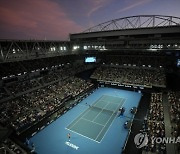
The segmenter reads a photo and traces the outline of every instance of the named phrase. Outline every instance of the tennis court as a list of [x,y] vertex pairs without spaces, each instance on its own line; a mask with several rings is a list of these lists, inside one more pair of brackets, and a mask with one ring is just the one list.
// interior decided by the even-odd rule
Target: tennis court
[[124,98],[106,95],[102,95],[99,99],[94,102],[93,104],[89,105],[89,108],[85,110],[85,111],[69,124],[66,128],[67,129],[73,132],[90,139],[95,141],[99,143],[101,142],[112,123],[116,116],[117,116],[119,108],[121,108],[124,103],[127,100]]
[[[130,119],[125,117],[134,117],[129,110],[133,107],[137,107],[139,103],[141,98],[141,94],[136,92],[124,90],[105,87],[97,89],[91,94],[81,101],[75,106],[70,110],[61,116],[57,119],[50,123],[38,132],[32,135],[30,139],[34,144],[38,154],[87,154],[100,153],[107,154],[111,153],[116,154],[120,154],[126,140],[129,130],[124,128],[124,123]],[[124,116],[120,116],[116,118],[116,111],[121,107],[125,108]],[[70,143],[80,148],[77,149],[77,150],[66,144],[68,140],[67,135],[69,133],[71,134]],[[91,107],[87,106],[88,103]]]

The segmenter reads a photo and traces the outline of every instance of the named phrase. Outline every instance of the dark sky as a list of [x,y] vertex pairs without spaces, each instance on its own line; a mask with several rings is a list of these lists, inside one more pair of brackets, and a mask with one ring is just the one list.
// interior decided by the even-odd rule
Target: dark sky
[[149,15],[153,14],[158,15],[170,15],[180,17],[180,0],[0,0],[0,39],[36,39],[59,40],[67,40],[69,36],[69,33],[75,33],[83,31],[91,27],[103,22],[114,19],[134,15]]

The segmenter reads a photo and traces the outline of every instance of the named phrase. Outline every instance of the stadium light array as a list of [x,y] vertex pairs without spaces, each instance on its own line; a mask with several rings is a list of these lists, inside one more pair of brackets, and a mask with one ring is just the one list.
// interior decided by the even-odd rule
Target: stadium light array
[[57,49],[55,47],[51,47],[50,50],[51,51],[55,51]]
[[163,45],[161,44],[157,45],[150,45],[150,49],[162,49],[163,47]]
[[80,48],[78,45],[74,45],[76,46],[73,46],[73,50],[76,50]]
[[167,45],[168,49],[171,45],[169,44]]
[[14,55],[16,52],[14,48],[12,50]]
[[84,45],[83,48],[85,50],[91,49],[100,50],[107,50],[104,45]]
[[86,44],[84,47],[83,45],[83,49],[86,50],[87,48]]

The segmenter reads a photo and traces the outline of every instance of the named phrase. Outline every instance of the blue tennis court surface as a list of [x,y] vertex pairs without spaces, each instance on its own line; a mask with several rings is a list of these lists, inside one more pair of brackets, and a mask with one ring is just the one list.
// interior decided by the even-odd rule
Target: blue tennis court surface
[[77,118],[67,127],[67,129],[73,132],[88,138],[98,142],[102,142],[101,141],[105,134],[108,129],[112,123],[114,119],[117,115],[118,113],[118,109],[124,104],[125,100],[124,98],[115,97],[113,96],[103,95],[94,103]]
[[[39,154],[85,154],[100,153],[107,154],[111,153],[116,154],[120,154],[124,145],[128,132],[124,127],[124,123],[134,116],[130,112],[131,107],[137,107],[141,98],[141,94],[136,92],[121,90],[110,88],[99,88],[93,93],[77,105],[55,121],[50,124],[30,139],[35,145],[36,151]],[[125,107],[124,117],[117,117],[117,111],[121,106]],[[67,135],[69,132],[71,135],[71,139],[70,143],[68,142]]]

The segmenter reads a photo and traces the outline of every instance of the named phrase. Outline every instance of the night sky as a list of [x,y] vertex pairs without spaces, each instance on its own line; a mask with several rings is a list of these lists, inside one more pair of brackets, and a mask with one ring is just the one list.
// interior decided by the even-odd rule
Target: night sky
[[134,15],[170,15],[180,17],[180,0],[0,0],[0,39],[21,39],[62,40],[68,40],[69,36],[69,33],[74,33],[81,32],[91,27],[103,22],[114,19]]

